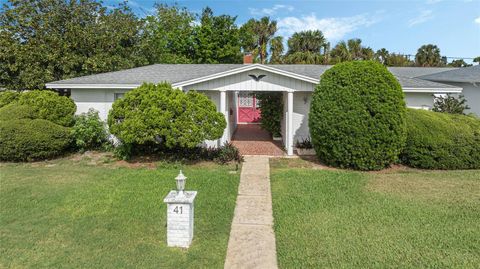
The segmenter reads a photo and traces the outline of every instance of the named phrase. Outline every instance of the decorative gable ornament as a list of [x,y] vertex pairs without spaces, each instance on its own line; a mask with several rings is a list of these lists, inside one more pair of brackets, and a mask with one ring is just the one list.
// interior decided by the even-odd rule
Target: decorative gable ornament
[[247,76],[249,76],[257,82],[258,82],[267,75],[261,74],[263,75],[258,75],[250,74]]

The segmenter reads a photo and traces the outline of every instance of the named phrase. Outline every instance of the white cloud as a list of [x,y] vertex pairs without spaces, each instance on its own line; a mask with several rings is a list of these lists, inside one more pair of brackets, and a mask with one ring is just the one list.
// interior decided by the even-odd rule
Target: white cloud
[[475,23],[480,24],[480,17],[477,17],[474,21]]
[[367,14],[363,14],[350,17],[324,18],[317,18],[315,14],[311,14],[303,17],[286,17],[278,20],[279,33],[285,36],[289,36],[295,32],[310,30],[320,30],[328,40],[338,40],[342,38],[347,34],[356,30],[361,27],[367,27],[380,21],[379,16],[370,16]]
[[422,10],[419,15],[413,18],[408,21],[408,25],[411,27],[415,25],[423,23],[434,18],[434,16],[432,10]]
[[251,14],[257,16],[272,16],[276,14],[279,10],[293,11],[294,9],[294,7],[289,5],[276,4],[271,8],[265,8],[261,9],[255,8],[249,8]]

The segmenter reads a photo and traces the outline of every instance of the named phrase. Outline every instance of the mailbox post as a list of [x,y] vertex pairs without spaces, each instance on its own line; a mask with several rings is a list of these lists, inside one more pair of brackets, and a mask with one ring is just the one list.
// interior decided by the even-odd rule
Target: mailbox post
[[164,200],[167,205],[167,245],[170,247],[179,247],[188,248],[192,242],[194,226],[194,202],[197,192],[195,191],[184,191],[185,183],[187,178],[183,174],[181,170],[179,174],[176,178],[177,186],[177,190],[171,190]]

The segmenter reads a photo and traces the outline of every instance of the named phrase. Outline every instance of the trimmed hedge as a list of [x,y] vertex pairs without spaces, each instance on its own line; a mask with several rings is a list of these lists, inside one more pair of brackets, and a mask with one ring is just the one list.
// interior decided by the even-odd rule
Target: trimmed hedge
[[19,92],[13,91],[0,91],[0,108],[1,108],[17,100],[19,96]]
[[45,90],[35,90],[21,93],[18,99],[17,103],[21,105],[26,105],[32,107],[36,112],[37,118],[44,119],[48,120],[60,125],[68,127],[72,126],[74,123],[74,114],[76,110],[76,106],[72,99],[65,96],[59,96],[56,92]]
[[25,105],[18,105],[20,104],[14,102],[5,106],[0,108],[0,121],[5,121],[19,119],[33,119],[37,118],[37,113],[33,107]]
[[408,109],[407,114],[407,143],[401,155],[401,159],[403,163],[409,166],[426,169],[480,169],[480,119],[470,116],[434,112],[422,110]]
[[319,159],[329,165],[345,168],[350,168],[362,170],[379,170],[397,161],[406,139],[405,113],[406,109],[403,92],[397,80],[383,65],[370,61],[355,61],[337,64],[322,75],[320,83],[314,91],[309,116],[309,126],[313,145]]
[[67,149],[71,142],[71,133],[70,129],[42,119],[22,119],[18,120],[0,121],[0,160],[5,161],[30,161],[46,159],[60,155]]

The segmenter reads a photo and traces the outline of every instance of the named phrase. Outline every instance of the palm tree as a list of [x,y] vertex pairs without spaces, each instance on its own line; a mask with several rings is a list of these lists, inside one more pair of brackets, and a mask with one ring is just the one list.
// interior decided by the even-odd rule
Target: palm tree
[[303,31],[294,33],[288,40],[289,54],[297,52],[306,52],[319,53],[326,42],[326,40],[322,32],[318,30],[313,31],[309,30],[307,31]]
[[436,45],[430,44],[426,45],[422,45],[417,51],[417,53],[415,56],[415,61],[417,66],[428,67],[442,66],[442,61],[440,53],[440,50]]
[[270,63],[281,63],[282,61],[282,55],[284,50],[283,41],[283,37],[281,36],[275,36],[277,37],[273,37],[270,41],[270,48],[271,54]]
[[389,56],[389,52],[386,48],[382,48],[382,49],[376,51],[375,56],[376,60],[383,64],[383,65],[387,65],[387,60]]
[[349,39],[347,42],[348,49],[350,53],[352,60],[361,60],[362,58],[362,50],[361,39],[355,38],[357,39]]
[[271,40],[275,34],[277,30],[277,21],[270,21],[270,17],[264,17],[259,20],[251,19],[244,24],[240,29],[240,40],[243,51],[252,53],[255,59],[258,55],[261,63],[264,64],[267,58],[268,54],[268,46]]
[[326,42],[325,44],[324,42],[323,51],[323,55],[324,59],[323,60],[323,64],[328,64],[330,61],[330,47],[331,49],[330,44],[330,42]]
[[270,17],[262,17],[255,25],[255,32],[257,36],[257,46],[261,63],[264,64],[268,56],[267,49],[270,39],[272,39],[277,30],[277,21],[270,21]]
[[331,53],[331,57],[335,59],[336,60],[333,61],[338,62],[348,61],[352,59],[347,43],[345,41],[341,41],[332,49]]
[[474,62],[480,64],[480,56],[478,56],[474,58],[473,61]]

